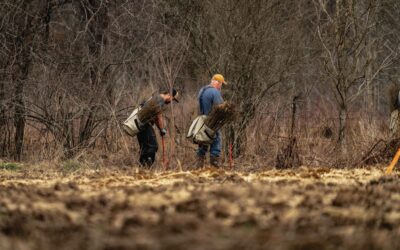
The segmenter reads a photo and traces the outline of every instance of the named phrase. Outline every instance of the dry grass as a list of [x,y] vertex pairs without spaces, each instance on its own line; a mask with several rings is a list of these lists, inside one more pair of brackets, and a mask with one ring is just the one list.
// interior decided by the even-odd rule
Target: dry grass
[[[388,140],[388,127],[387,123],[389,118],[382,115],[376,115],[376,119],[368,120],[361,111],[349,113],[348,127],[347,154],[342,158],[337,157],[337,120],[333,112],[334,108],[326,102],[324,103],[313,104],[314,109],[307,111],[300,105],[298,111],[299,115],[294,132],[296,138],[299,157],[302,164],[310,166],[351,166],[356,162],[363,158],[365,153],[380,139]],[[235,166],[241,169],[247,168],[255,169],[267,166],[274,166],[279,150],[288,144],[288,129],[290,118],[290,108],[284,105],[287,100],[284,98],[272,100],[259,110],[256,116],[250,123],[246,131],[247,144],[245,153],[235,160]],[[179,169],[178,160],[184,168],[189,167],[195,160],[195,154],[196,146],[186,139],[186,134],[191,122],[198,114],[198,106],[195,92],[185,94],[179,104],[175,103],[168,105],[164,113],[168,133],[166,139],[166,154],[170,163],[168,167],[172,169]],[[115,165],[122,167],[136,165],[139,151],[136,138],[132,138],[124,135],[117,126],[110,125],[96,140],[91,146],[80,153],[77,160],[85,162],[85,164],[98,166]],[[26,131],[26,136],[23,159],[27,162],[38,162],[50,160],[62,161],[62,145],[58,143],[47,133],[28,127]],[[227,164],[228,154],[227,145],[223,143],[223,150],[222,161]],[[144,100],[151,95],[152,89],[146,88],[142,90]],[[332,133],[331,137],[327,137],[325,132],[328,127]],[[140,99],[135,99],[130,103],[140,103]],[[160,143],[158,158],[161,154],[161,143]]]

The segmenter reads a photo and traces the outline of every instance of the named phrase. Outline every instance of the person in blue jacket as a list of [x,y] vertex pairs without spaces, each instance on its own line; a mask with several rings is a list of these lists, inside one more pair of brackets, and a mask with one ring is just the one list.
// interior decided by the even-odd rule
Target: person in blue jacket
[[[212,78],[210,84],[201,88],[198,95],[199,106],[201,115],[208,115],[211,111],[214,105],[217,105],[223,103],[223,99],[221,93],[222,85],[227,84],[224,79],[223,75],[219,74],[215,74]],[[219,167],[219,164],[222,145],[221,135],[220,131],[217,130],[216,137],[210,146],[206,145],[199,145],[197,152],[197,162],[196,167],[200,168],[204,166],[205,158],[209,148],[210,152],[210,164],[214,167]]]

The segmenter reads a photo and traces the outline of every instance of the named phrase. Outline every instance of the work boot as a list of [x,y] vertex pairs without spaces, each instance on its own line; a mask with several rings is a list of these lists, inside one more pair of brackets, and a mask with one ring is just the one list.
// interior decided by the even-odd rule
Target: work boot
[[212,167],[219,168],[220,166],[220,164],[219,157],[215,156],[210,156],[210,164]]
[[196,169],[199,169],[204,167],[205,157],[206,156],[201,156],[197,155],[196,164]]
[[146,169],[150,169],[153,163],[153,161],[151,157],[146,158],[148,159],[141,159],[140,163],[142,168]]

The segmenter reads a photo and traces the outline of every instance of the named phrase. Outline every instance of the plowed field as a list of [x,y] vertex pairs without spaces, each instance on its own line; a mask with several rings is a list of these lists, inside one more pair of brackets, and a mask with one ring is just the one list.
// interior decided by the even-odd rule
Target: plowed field
[[0,171],[0,250],[21,249],[171,249],[381,249],[400,249],[400,180],[397,173],[385,178],[381,167],[360,169],[336,170],[325,168],[304,168],[283,171],[273,170],[253,172],[228,172],[209,169],[189,172],[148,172],[125,170],[81,170],[67,174],[56,171],[37,170],[25,171]]

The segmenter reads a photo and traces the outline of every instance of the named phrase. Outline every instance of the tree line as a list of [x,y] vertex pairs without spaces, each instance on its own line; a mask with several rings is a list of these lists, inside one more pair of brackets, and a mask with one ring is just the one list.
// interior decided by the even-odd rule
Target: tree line
[[[239,115],[237,120],[224,130],[225,143],[232,144],[236,158],[249,152],[252,130],[278,135],[292,133],[305,136],[303,125],[318,122],[317,112],[324,106],[330,112],[321,112],[333,120],[322,129],[331,129],[334,138],[330,142],[343,157],[351,157],[351,144],[354,140],[351,120],[380,121],[388,113],[386,91],[390,85],[399,84],[400,2],[393,0],[302,0],[293,2],[288,0],[207,0],[203,1],[183,0],[1,0],[0,8],[0,156],[19,160],[28,159],[30,138],[36,138],[41,148],[51,144],[66,158],[74,157],[87,147],[95,147],[101,139],[106,148],[121,137],[119,125],[133,107],[160,86],[179,88],[188,101],[195,98],[198,87],[207,84],[212,73],[222,73],[230,83],[223,93],[225,99],[236,103]],[[289,120],[293,99],[298,100],[297,131]],[[179,122],[173,119],[174,113],[170,119],[171,136],[178,136]],[[192,101],[179,105],[192,105],[191,113],[196,107]],[[268,117],[270,124],[262,114],[274,114]]]

